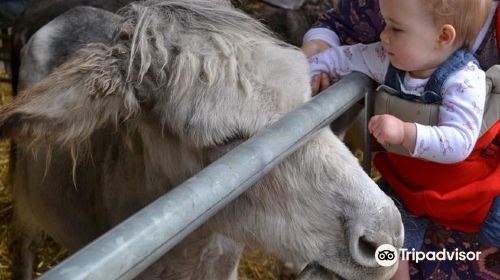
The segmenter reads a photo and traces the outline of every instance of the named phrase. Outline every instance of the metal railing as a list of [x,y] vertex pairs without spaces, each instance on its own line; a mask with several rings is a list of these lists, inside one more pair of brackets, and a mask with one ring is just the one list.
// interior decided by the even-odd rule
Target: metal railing
[[141,210],[85,247],[42,276],[40,279],[131,279],[148,267],[190,233],[251,186],[284,159],[359,100],[374,88],[371,80],[363,74],[352,73],[307,103],[286,115],[280,120],[240,145],[186,181]]

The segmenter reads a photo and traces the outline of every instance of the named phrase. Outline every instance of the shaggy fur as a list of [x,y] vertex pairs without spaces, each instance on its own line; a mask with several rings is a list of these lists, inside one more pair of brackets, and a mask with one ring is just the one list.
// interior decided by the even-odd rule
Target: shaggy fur
[[[306,100],[310,94],[308,69],[304,55],[299,50],[275,40],[261,24],[231,7],[226,1],[201,0],[136,2],[122,10],[119,18],[107,23],[96,22],[94,26],[107,29],[114,38],[88,45],[76,53],[46,78],[25,90],[13,103],[0,110],[0,132],[2,136],[11,136],[19,142],[15,179],[15,218],[26,237],[33,238],[41,228],[71,250],[76,250],[183,181],[231,149],[239,142],[257,133]],[[300,266],[313,261],[327,269],[328,273],[350,279],[384,279],[391,275],[395,268],[378,267],[374,259],[374,248],[384,243],[402,246],[402,226],[399,214],[394,205],[362,170],[354,157],[330,131],[323,130],[319,134],[142,274],[141,279],[227,279],[236,277],[235,271],[243,244],[262,246],[284,260]],[[60,38],[48,31],[58,29],[57,24],[80,24],[63,17],[59,22],[47,24],[32,40],[30,49],[42,48],[48,40],[41,40],[37,35]],[[33,53],[25,52],[23,68],[44,69]],[[39,159],[52,154],[51,164],[35,159],[25,146],[35,139]],[[81,147],[83,142],[90,157],[81,157],[76,162],[67,149]],[[81,8],[79,14],[84,17],[96,12]],[[61,58],[53,52],[44,64]],[[83,34],[64,33],[70,40]],[[81,47],[77,44],[68,46],[72,51]],[[30,263],[26,258],[20,258],[21,263]],[[24,238],[19,244],[30,244]]]

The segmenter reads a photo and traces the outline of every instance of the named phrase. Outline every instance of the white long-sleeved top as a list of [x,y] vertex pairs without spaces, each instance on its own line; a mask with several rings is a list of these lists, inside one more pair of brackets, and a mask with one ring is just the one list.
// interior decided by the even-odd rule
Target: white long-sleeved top
[[[442,93],[443,100],[439,108],[439,120],[437,126],[428,126],[416,124],[417,129],[416,146],[414,151],[410,152],[412,156],[440,163],[452,163],[462,161],[469,155],[478,139],[483,115],[486,93],[485,72],[470,61],[466,66],[450,75],[443,84]],[[370,45],[334,46],[312,57],[309,61],[312,76],[324,72],[332,76],[343,76],[355,71],[366,74],[379,83],[383,85],[389,64],[389,58],[381,44],[377,42]],[[403,83],[405,89],[412,94],[421,95],[428,80],[413,78],[406,72]]]

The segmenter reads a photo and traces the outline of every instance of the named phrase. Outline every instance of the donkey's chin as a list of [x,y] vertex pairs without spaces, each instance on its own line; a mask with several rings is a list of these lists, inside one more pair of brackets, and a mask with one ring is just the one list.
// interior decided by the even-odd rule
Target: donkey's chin
[[[345,271],[331,269],[326,267],[318,262],[312,262],[307,264],[303,270],[298,274],[297,280],[344,280],[353,279],[351,275],[344,275]],[[392,266],[394,267],[384,269],[380,267],[376,268],[368,268],[363,275],[359,275],[353,278],[356,279],[389,279],[395,273],[396,266]]]
[[341,276],[333,271],[330,270],[321,265],[317,262],[311,262],[300,272],[297,278],[297,280],[332,280],[347,280]]

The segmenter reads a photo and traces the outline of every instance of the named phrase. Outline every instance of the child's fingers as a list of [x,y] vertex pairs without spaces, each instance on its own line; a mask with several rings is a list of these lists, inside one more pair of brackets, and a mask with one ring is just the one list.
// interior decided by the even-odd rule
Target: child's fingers
[[318,94],[319,93],[320,83],[319,75],[315,75],[311,80],[311,86],[312,96],[314,96]]
[[370,133],[373,133],[373,124],[374,120],[373,117],[369,120],[368,125],[368,129]]
[[377,141],[379,143],[384,146],[386,142],[385,139],[384,132],[382,124],[382,119],[381,115],[376,115],[371,118],[368,125],[368,128],[370,132],[374,137]]
[[382,134],[382,130],[381,130],[377,128],[375,128],[373,134],[376,139],[379,140]]
[[380,129],[374,131],[373,135],[377,141],[379,143],[383,146],[387,143],[386,138],[384,135],[383,131]]
[[378,125],[378,121],[379,117],[380,116],[377,115],[373,116],[370,120],[368,124],[368,128],[369,132],[373,134],[375,130]]
[[327,73],[321,73],[320,76],[320,85],[319,90],[322,91],[329,87],[330,85],[330,78]]

